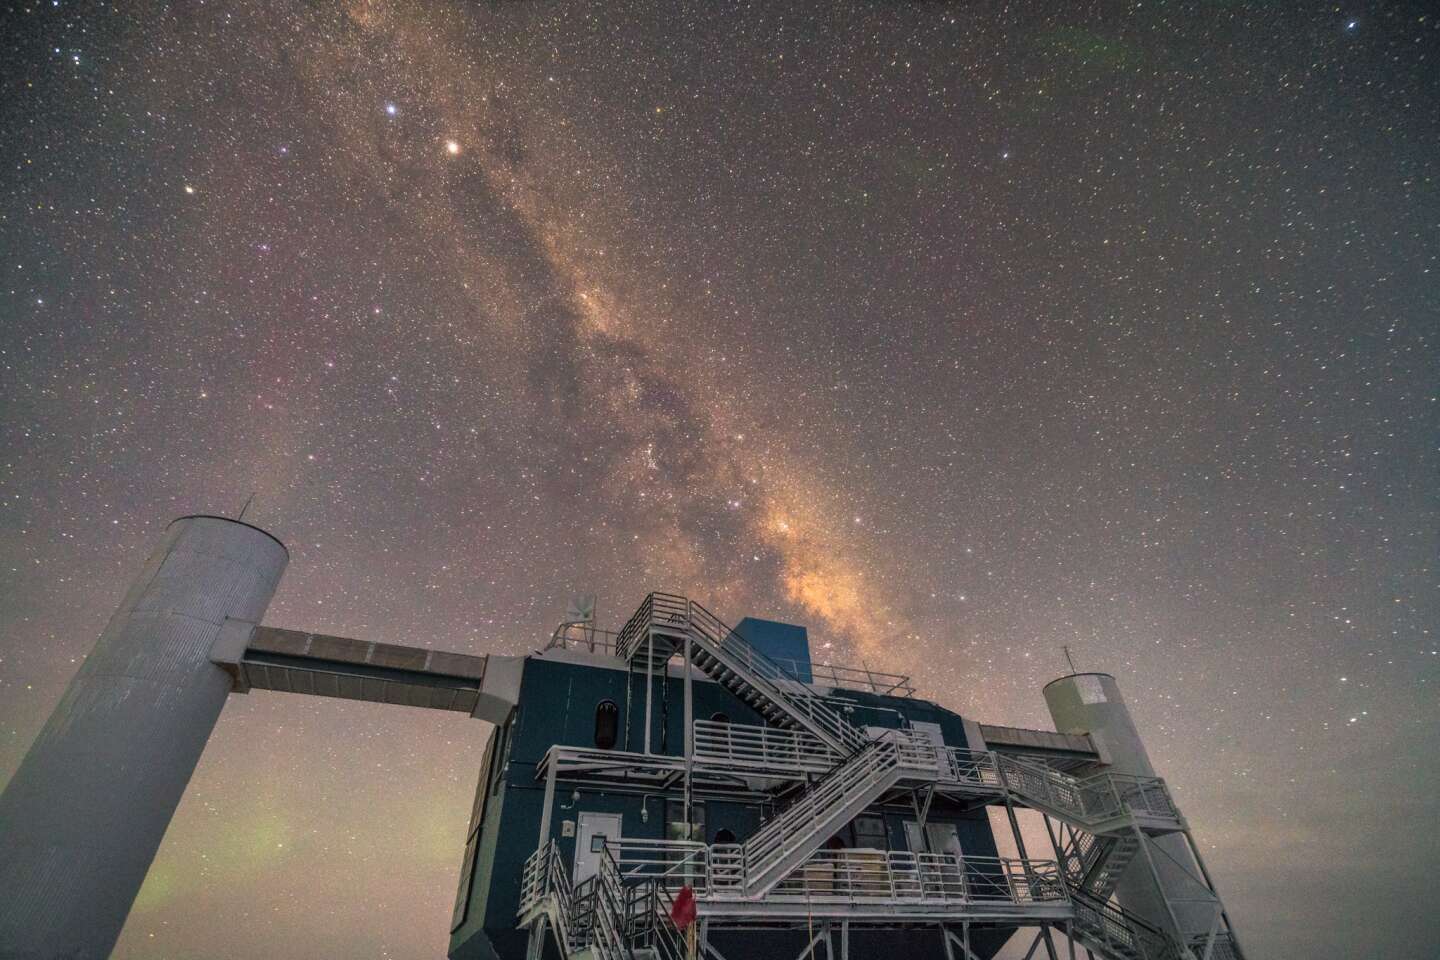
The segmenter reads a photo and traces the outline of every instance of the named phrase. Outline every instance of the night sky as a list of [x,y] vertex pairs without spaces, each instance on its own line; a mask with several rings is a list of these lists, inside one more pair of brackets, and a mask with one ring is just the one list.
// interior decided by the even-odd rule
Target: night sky
[[[597,592],[602,623],[618,625],[650,588],[687,593],[732,622],[749,613],[809,624],[817,659],[914,673],[923,695],[985,721],[1048,726],[1040,686],[1076,665],[1113,672],[1201,844],[1254,960],[1434,957],[1440,929],[1433,898],[1440,851],[1440,456],[1440,13],[1424,3],[834,4],[129,3],[89,7],[65,1],[9,5],[0,21],[0,782],[7,780],[170,518],[196,511],[245,515],[288,543],[293,557],[269,624],[474,653],[519,653],[541,647],[574,592]],[[442,957],[485,725],[444,714],[260,692],[230,701],[115,953],[132,958]]]

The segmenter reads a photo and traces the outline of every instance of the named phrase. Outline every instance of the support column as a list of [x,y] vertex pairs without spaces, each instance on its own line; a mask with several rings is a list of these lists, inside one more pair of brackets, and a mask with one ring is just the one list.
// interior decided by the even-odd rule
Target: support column
[[543,804],[537,844],[537,849],[545,847],[549,841],[556,788],[557,772],[557,764],[552,753],[551,760],[548,766],[543,797]]
[[654,669],[653,665],[654,651],[654,632],[650,629],[647,633],[647,653],[644,745],[644,752],[647,756],[651,754],[652,724],[652,697],[654,685]]
[[174,521],[71,682],[0,799],[0,956],[36,960],[103,960],[109,955],[232,686],[232,677],[209,657],[226,621],[260,622],[289,559],[284,545],[261,529],[226,518],[195,516]]
[[[684,644],[684,705],[683,709],[685,766],[684,771],[684,814],[686,838],[693,839],[692,817],[694,733],[693,728],[694,720],[692,666],[693,647],[688,632]],[[704,842],[706,838],[700,837],[700,842]]]

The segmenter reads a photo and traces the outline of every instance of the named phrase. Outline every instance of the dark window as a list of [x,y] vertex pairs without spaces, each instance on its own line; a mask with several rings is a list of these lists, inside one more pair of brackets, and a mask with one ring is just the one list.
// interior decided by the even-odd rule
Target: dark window
[[736,834],[727,828],[721,828],[716,833],[713,842],[717,844],[734,844],[736,841]]
[[718,712],[713,714],[710,718],[711,722],[726,724],[730,723],[730,718],[724,712]]
[[884,849],[888,847],[884,820],[879,816],[858,816],[853,823],[853,828],[856,846],[863,848]]
[[703,801],[692,801],[690,814],[691,818],[690,828],[687,835],[684,822],[684,808],[683,801],[667,798],[665,808],[666,814],[666,840],[690,840],[703,842],[706,832],[706,822],[705,805]]
[[617,704],[610,700],[604,700],[597,705],[595,717],[594,743],[597,748],[607,750],[613,748],[617,741],[619,720]]

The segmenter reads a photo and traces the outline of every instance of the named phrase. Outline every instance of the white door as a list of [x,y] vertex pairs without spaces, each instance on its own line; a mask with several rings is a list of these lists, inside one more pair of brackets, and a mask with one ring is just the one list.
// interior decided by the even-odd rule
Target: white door
[[581,811],[578,815],[573,881],[576,885],[596,874],[599,868],[601,854],[607,840],[620,840],[622,819],[620,814],[602,813]]
[[929,852],[939,854],[951,854],[960,860],[962,853],[956,824],[950,823],[926,823],[925,838],[922,839],[918,823],[914,821],[905,821],[903,825],[908,846],[911,852],[920,853]]

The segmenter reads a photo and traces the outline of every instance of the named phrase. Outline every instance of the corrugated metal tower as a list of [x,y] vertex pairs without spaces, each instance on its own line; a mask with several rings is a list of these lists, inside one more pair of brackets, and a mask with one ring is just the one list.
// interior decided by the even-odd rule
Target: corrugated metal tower
[[218,517],[192,516],[175,521],[120,605],[0,798],[0,958],[105,958],[112,948],[232,686],[231,676],[210,658],[228,620],[251,626],[261,620],[289,559],[285,546],[257,527]]

